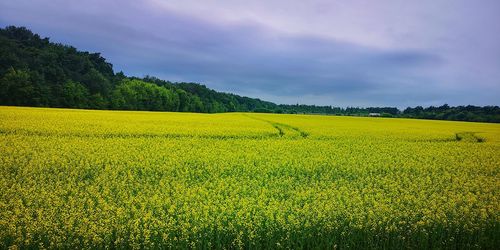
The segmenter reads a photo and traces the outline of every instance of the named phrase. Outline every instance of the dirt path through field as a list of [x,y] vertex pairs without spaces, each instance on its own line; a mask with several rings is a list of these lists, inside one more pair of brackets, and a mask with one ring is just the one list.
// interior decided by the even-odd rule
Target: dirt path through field
[[243,115],[246,116],[246,117],[264,122],[268,123],[272,126],[277,130],[280,137],[296,137],[307,138],[309,135],[309,133],[302,130],[296,127],[287,124],[275,122],[268,120],[260,118],[246,114]]

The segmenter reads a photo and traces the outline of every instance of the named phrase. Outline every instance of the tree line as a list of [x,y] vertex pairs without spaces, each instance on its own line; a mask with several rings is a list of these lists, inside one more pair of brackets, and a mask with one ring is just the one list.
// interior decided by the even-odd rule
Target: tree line
[[101,109],[169,111],[214,113],[221,112],[247,112],[292,113],[365,116],[371,113],[378,113],[382,116],[492,122],[500,122],[500,108],[496,106],[479,107],[473,106],[450,107],[446,105],[439,107],[424,107],[407,108],[403,112],[394,107],[370,107],[366,108],[352,107],[344,108],[328,106],[277,104],[254,98],[244,97],[235,94],[218,92],[198,83],[176,83],[149,76],[141,78],[125,76],[123,72],[114,73],[113,65],[99,54],[80,51],[71,46],[50,42],[48,38],[43,38],[24,27],[9,26],[0,30],[0,105]]
[[268,112],[279,113],[319,114],[349,116],[369,116],[370,113],[377,113],[382,117],[413,118],[422,119],[445,120],[464,121],[489,122],[500,123],[500,107],[496,106],[484,106],[484,107],[469,105],[452,107],[446,104],[439,106],[431,106],[425,108],[421,106],[407,108],[402,111],[395,107],[349,107],[345,108],[329,106],[301,105],[285,105],[281,104],[275,111],[267,110]]
[[414,108],[409,107],[402,111],[399,116],[408,118],[429,119],[446,120],[465,121],[488,122],[500,123],[500,107],[496,106],[488,106],[480,107],[471,105],[451,107],[445,103],[444,105],[437,107],[432,106],[425,108],[421,106],[418,106]]
[[112,64],[107,62],[99,53],[92,53],[79,51],[74,47],[50,42],[48,38],[43,38],[24,27],[10,26],[0,30],[0,105],[78,108],[103,109],[171,111],[215,113],[216,112],[252,111],[259,108],[274,109],[276,104],[257,99],[238,96],[233,94],[216,92],[203,85],[194,83],[174,83],[149,76],[143,78],[127,77],[122,72],[114,73]]

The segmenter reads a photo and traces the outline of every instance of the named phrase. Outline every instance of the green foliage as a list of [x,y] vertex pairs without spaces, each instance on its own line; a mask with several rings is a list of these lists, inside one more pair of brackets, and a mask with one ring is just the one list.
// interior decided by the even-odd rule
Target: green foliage
[[27,71],[21,70],[17,70],[17,71],[12,68],[10,68],[3,77],[0,78],[0,98],[8,105],[28,105],[32,104],[32,98],[35,93],[35,88],[30,79],[30,75]]
[[263,108],[257,108],[253,110],[253,112],[258,113],[274,113],[274,111],[269,109]]
[[81,108],[88,108],[89,100],[89,92],[87,88],[81,84],[75,82],[69,81],[63,85],[63,90],[61,96],[62,105],[65,106]]
[[255,99],[224,93],[220,93],[196,83],[174,83],[149,76],[142,79],[134,77],[127,77],[122,72],[114,73],[112,65],[97,53],[82,52],[73,47],[49,42],[48,38],[43,39],[38,35],[23,27],[10,26],[0,30],[0,83],[2,88],[0,92],[0,105],[41,106],[76,108],[143,110],[151,110],[213,113],[233,111],[250,111],[256,108],[274,108],[276,104]]
[[447,120],[466,121],[491,122],[500,123],[500,107],[496,106],[489,106],[481,107],[469,105],[465,106],[450,107],[450,106],[446,104],[441,106],[437,107],[432,106],[425,108],[418,106],[414,108],[408,108],[403,111],[401,115],[403,117],[425,119]]
[[113,93],[113,108],[117,109],[136,110],[153,110],[157,111],[161,110],[168,111],[177,111],[179,106],[179,98],[176,93],[166,88],[142,81],[134,79],[125,79],[116,87]]
[[[97,107],[106,108],[107,93],[112,89],[114,75],[111,64],[107,63],[98,53],[79,52],[73,47],[49,42],[48,38],[42,38],[23,27],[18,27],[10,26],[0,30],[0,49],[1,53],[0,62],[0,78],[2,82],[2,92],[0,98],[0,104],[7,105],[38,106],[68,107],[79,108]],[[94,99],[97,103],[91,103]],[[92,98],[88,97],[91,93]]]

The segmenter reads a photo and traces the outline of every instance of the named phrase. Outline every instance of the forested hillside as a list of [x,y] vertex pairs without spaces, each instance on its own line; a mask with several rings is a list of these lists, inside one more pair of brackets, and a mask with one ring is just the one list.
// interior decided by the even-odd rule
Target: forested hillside
[[138,78],[125,76],[122,72],[114,73],[112,64],[108,62],[98,53],[80,52],[75,47],[50,42],[48,38],[42,38],[38,35],[23,27],[10,26],[0,30],[0,105],[36,106],[105,109],[147,110],[178,111],[205,112],[251,111],[260,108],[273,109],[277,106],[272,103],[236,95],[217,92],[199,84],[191,83],[173,83],[152,77]]
[[206,113],[229,112],[295,113],[366,116],[370,113],[378,113],[386,117],[401,117],[452,120],[493,122],[500,122],[500,108],[496,106],[481,107],[471,106],[450,107],[446,105],[426,108],[420,107],[408,108],[402,112],[394,107],[374,107],[364,108],[352,107],[344,108],[328,106],[276,104],[258,99],[239,96],[234,94],[218,92],[198,83],[175,83],[149,76],[142,78],[125,76],[122,72],[115,73],[111,64],[99,54],[80,51],[71,46],[50,42],[48,38],[43,38],[24,27],[10,26],[0,30],[0,105],[103,109],[202,112]]

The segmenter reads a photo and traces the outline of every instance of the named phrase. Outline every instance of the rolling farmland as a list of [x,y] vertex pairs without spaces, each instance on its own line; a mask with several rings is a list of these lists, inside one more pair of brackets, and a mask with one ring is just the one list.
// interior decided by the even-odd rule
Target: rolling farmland
[[207,114],[0,107],[0,248],[231,248],[386,248],[393,249],[416,248],[493,248],[500,246],[500,124],[381,118],[243,113]]

